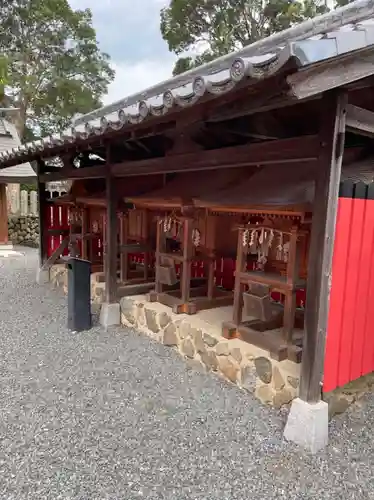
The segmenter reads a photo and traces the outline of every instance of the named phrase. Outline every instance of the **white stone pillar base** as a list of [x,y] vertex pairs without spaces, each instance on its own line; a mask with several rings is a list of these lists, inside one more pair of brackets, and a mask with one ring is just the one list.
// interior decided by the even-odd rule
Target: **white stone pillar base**
[[45,269],[38,267],[36,275],[36,280],[37,284],[42,285],[49,283],[50,279],[50,276],[49,269]]
[[298,398],[293,400],[284,433],[284,438],[301,446],[312,453],[316,453],[328,444],[328,404],[322,400],[317,403],[308,403]]
[[112,326],[116,326],[120,325],[120,303],[103,303],[101,307],[100,314],[100,318],[99,320],[100,324],[106,328]]

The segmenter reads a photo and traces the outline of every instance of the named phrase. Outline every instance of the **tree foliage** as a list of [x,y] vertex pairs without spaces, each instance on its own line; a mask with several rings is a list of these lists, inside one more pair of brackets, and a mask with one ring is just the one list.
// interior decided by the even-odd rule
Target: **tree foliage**
[[106,93],[108,85],[114,78],[114,73],[109,65],[109,56],[101,52],[97,43],[95,30],[92,26],[92,16],[90,10],[72,10],[67,0],[0,0],[0,54],[4,54],[7,64],[6,93],[13,105],[20,108],[19,118],[16,124],[21,137],[29,126],[43,135],[63,130],[77,113],[86,113],[101,105],[101,97]]
[[[229,52],[243,47],[276,32],[283,30],[306,19],[311,18],[328,11],[326,4],[323,0],[306,0],[302,1],[288,0],[170,0],[169,7],[164,8],[161,12],[161,32],[171,51],[182,57],[178,60],[173,73],[178,74]],[[183,57],[183,53],[197,49],[200,55]],[[350,0],[338,0],[341,6]]]

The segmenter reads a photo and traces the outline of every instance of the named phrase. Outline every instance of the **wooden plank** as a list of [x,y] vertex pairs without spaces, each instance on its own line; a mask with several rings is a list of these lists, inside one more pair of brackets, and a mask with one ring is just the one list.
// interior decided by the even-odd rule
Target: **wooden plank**
[[316,402],[320,400],[321,395],[325,349],[326,335],[331,285],[332,263],[339,190],[345,133],[345,114],[347,102],[347,93],[331,92],[325,94],[322,108],[321,121],[321,144],[319,166],[317,173],[310,250],[308,266],[308,278],[305,323],[305,332],[299,397],[308,402]]
[[[107,169],[106,184],[106,234],[105,263],[105,299],[107,303],[115,303],[117,300],[117,258],[118,246],[117,233],[118,229],[117,204],[118,199],[115,179],[110,174],[110,168]],[[109,165],[110,159],[110,152],[108,146],[108,151],[107,160]]]
[[288,76],[286,81],[290,87],[289,94],[298,99],[304,99],[309,98],[338,87],[342,87],[356,81],[361,80],[374,74],[374,52],[371,46],[367,48],[351,52],[342,56],[332,59],[328,62],[324,61],[318,64],[314,64]]
[[347,131],[353,132],[353,133],[374,138],[374,112],[349,104],[348,106],[347,104],[346,123]]

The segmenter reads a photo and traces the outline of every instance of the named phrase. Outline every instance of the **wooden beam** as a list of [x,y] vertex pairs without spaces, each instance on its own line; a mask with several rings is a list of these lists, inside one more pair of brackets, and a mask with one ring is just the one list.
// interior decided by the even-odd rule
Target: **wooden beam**
[[60,168],[58,172],[54,172],[42,174],[39,177],[41,182],[47,183],[48,182],[52,182],[62,180],[88,179],[91,178],[105,178],[108,167],[105,165],[98,165],[96,166],[88,167],[84,168],[64,169]]
[[346,123],[347,131],[352,132],[356,134],[374,138],[374,112],[349,104],[348,106],[347,104]]
[[149,175],[173,172],[207,170],[222,168],[286,163],[295,162],[308,162],[317,160],[318,156],[319,140],[317,135],[311,135],[278,140],[271,140],[260,143],[187,153],[141,160],[128,161],[111,165],[101,165],[68,171],[46,174],[39,176],[41,181],[46,182],[68,179],[105,178],[109,170],[113,176],[118,177],[141,175]]
[[346,93],[333,92],[325,93],[321,116],[321,146],[316,181],[314,207],[308,267],[308,274],[305,325],[305,334],[303,347],[300,388],[299,397],[308,402],[316,402],[320,400],[321,394],[324,363],[324,356],[331,284],[332,262],[335,234],[335,230],[341,168],[344,149],[345,127],[345,120],[347,97]]
[[140,175],[158,174],[172,172],[208,170],[222,168],[285,163],[296,162],[308,162],[317,160],[318,156],[319,144],[318,136],[312,135],[280,140],[269,141],[241,146],[231,147],[172,156],[116,164],[111,166],[112,174],[117,177]]
[[49,270],[57,261],[63,253],[68,246],[69,244],[69,238],[67,237],[62,240],[62,241],[58,247],[47,260],[46,259],[41,267],[42,270]]
[[[105,215],[106,219],[106,245],[104,257],[105,259],[105,302],[109,304],[117,302],[117,266],[118,244],[117,236],[118,228],[117,208],[118,202],[118,197],[115,180],[111,175],[110,168],[106,169],[106,211]],[[110,165],[110,145],[107,148],[107,167]]]
[[330,60],[311,65],[292,74],[287,77],[287,82],[290,87],[289,96],[299,99],[304,99],[312,97],[335,88],[341,87],[368,77],[374,75],[374,52],[372,46],[352,52]]

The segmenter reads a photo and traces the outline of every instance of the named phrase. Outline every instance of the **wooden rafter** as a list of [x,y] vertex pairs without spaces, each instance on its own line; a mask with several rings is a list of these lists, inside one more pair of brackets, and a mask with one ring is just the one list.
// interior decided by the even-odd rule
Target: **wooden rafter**
[[356,134],[370,137],[374,138],[374,112],[352,105],[347,106],[346,120],[346,124],[347,130]]

